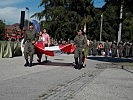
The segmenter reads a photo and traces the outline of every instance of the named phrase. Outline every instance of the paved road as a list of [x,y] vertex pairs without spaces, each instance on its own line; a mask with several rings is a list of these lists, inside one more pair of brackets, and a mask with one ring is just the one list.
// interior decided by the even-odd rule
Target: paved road
[[[72,64],[73,60],[73,55],[69,55],[64,54],[57,56],[53,57],[49,57],[49,62],[47,63],[43,62],[39,65],[36,60],[37,59],[35,54],[34,62],[34,66],[32,68],[26,67],[23,66],[25,62],[23,57],[6,58],[0,59],[0,100],[70,100],[111,100],[113,99],[104,99],[104,97],[108,98],[114,96],[114,95],[119,97],[119,92],[117,91],[125,89],[125,93],[124,90],[122,93],[126,96],[122,97],[124,98],[128,95],[128,99],[124,99],[118,98],[113,100],[132,100],[132,95],[130,95],[133,91],[133,75],[131,72],[117,68],[111,68],[109,62],[98,61],[93,59],[88,59],[87,62],[87,67],[83,69],[79,70],[73,68]],[[119,84],[115,86],[119,87],[124,87],[124,88],[113,91],[111,86],[114,84]],[[109,91],[110,95],[103,95]],[[107,64],[110,68],[105,69]],[[106,87],[106,90],[100,86]],[[103,91],[102,92],[97,92],[97,88],[99,91]],[[91,97],[93,99],[88,99],[88,97],[90,98]],[[117,74],[117,73],[121,73],[122,74]],[[98,98],[94,98],[96,97],[95,94]],[[126,85],[123,83],[127,83]],[[97,94],[101,93],[101,95]],[[102,99],[98,99],[99,97]],[[117,95],[114,94],[117,93]]]
[[118,69],[110,68],[112,69],[107,69],[103,72],[97,77],[81,91],[77,94],[76,95],[72,100],[133,100],[133,73],[127,72],[126,70]]

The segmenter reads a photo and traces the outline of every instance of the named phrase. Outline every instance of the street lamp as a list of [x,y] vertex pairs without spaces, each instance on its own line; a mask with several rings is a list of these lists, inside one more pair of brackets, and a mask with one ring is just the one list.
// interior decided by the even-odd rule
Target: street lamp
[[101,15],[101,20],[100,33],[100,41],[101,43],[102,31],[103,19],[103,12]]
[[123,10],[123,5],[121,3],[120,15],[120,19],[119,28],[118,35],[117,46],[118,44],[121,40],[121,36],[122,26],[122,20],[121,22],[122,18]]
[[26,8],[28,16],[28,29],[29,27],[29,8],[27,6]]

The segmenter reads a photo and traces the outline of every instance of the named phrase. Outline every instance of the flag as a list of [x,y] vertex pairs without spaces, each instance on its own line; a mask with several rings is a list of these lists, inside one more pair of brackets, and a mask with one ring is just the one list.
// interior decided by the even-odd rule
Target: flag
[[44,46],[42,42],[38,42],[35,46],[37,50],[37,52],[39,52],[46,55],[50,56],[54,56],[60,54],[62,54],[62,52],[73,53],[75,49],[75,46],[72,44],[60,45],[56,46],[44,47]]
[[28,6],[27,8],[26,6],[26,10],[29,10]]
[[35,28],[36,32],[38,32],[39,34],[40,30],[40,26],[37,20],[32,20],[32,22]]

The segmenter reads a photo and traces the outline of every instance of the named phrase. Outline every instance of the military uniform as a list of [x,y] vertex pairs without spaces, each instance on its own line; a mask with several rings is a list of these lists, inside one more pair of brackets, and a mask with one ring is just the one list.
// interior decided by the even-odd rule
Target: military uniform
[[118,51],[119,57],[122,57],[123,55],[123,51],[124,47],[123,49],[123,43],[121,41],[118,45]]
[[98,50],[97,46],[98,48],[98,43],[95,39],[92,44],[92,55],[95,56],[98,54],[98,53],[97,48]]
[[132,44],[130,48],[130,51],[131,55],[129,56],[133,57],[133,41]]
[[[34,45],[37,40],[37,32],[36,34],[35,30],[29,30],[27,31],[26,32],[26,36],[25,36],[23,44],[25,45],[24,48],[24,55],[26,62],[25,66],[29,66],[27,65],[32,66],[33,56],[34,52],[35,54],[35,49]],[[29,64],[28,57],[29,55],[30,57],[30,62]]]
[[124,47],[125,58],[126,57],[127,59],[130,55],[130,44],[131,43],[127,42]]
[[106,58],[108,56],[109,56],[110,45],[109,42],[106,41],[104,44],[104,49]]
[[83,67],[82,63],[83,65],[83,49],[85,49],[87,42],[85,37],[83,36],[85,35],[77,35],[74,40],[74,42],[76,47],[74,56],[75,60],[76,67],[78,68],[82,68]]
[[111,46],[112,56],[112,57],[116,57],[117,55],[117,47],[116,42],[113,42]]

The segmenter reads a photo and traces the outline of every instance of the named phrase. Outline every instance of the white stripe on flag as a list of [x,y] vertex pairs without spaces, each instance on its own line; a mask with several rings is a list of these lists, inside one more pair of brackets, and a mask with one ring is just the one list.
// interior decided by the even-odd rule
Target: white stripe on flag
[[51,46],[49,47],[45,47],[45,50],[52,51],[54,52],[54,56],[56,56],[62,54],[61,50],[60,50],[59,46]]
[[60,51],[60,50],[59,46],[52,46],[48,47],[44,47],[46,48],[43,50],[54,51]]

